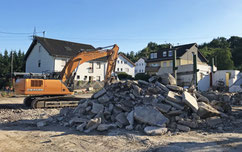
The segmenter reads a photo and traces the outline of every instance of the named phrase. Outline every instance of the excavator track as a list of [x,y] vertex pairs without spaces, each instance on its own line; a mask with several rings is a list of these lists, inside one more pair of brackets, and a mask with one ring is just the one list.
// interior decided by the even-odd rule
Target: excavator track
[[29,96],[31,97],[26,97],[25,101],[24,99],[24,104],[28,107],[35,108],[33,109],[42,108],[55,108],[70,107],[74,107],[78,106],[79,101],[83,98],[80,98],[72,96],[55,96],[51,97],[47,96]]

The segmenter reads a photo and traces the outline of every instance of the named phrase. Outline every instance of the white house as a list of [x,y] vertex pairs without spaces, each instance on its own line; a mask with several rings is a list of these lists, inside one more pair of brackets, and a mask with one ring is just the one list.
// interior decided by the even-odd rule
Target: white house
[[[44,73],[61,72],[67,61],[72,57],[78,54],[82,50],[88,50],[96,49],[90,45],[71,42],[60,40],[46,38],[40,37],[35,37],[27,52],[25,57],[26,63],[26,72],[37,73]],[[94,60],[81,64],[78,68],[75,80],[83,80],[88,81],[93,80],[100,81],[104,80],[105,74],[106,72],[107,62],[106,58]],[[132,63],[127,60],[124,55],[119,55],[117,63],[116,69],[127,71],[128,74],[133,75],[134,71],[132,72],[133,67]],[[121,66],[121,60],[123,64]]]
[[135,75],[135,64],[131,61],[124,55],[121,53],[119,53],[118,58],[116,64],[115,72],[124,72],[132,76],[133,78]]
[[146,63],[144,58],[140,58],[136,63],[135,61],[135,75],[138,73],[145,73],[145,71]]

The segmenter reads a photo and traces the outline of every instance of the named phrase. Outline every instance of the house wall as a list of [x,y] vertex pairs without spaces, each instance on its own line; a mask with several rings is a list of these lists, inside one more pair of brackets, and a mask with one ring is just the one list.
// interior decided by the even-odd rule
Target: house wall
[[[76,80],[91,81],[89,80],[100,81],[98,80],[102,81],[104,80],[106,71],[107,63],[108,62],[94,61],[96,62],[89,61],[91,62],[86,62],[82,64],[78,67],[77,73],[75,79]],[[99,65],[100,63],[100,67]]]
[[[53,57],[49,55],[49,54],[45,49],[40,43],[36,43],[36,44],[33,48],[31,52],[26,60],[26,66],[25,71],[27,72],[38,73],[49,72],[53,72],[54,70],[54,61]],[[40,61],[40,68],[38,65],[39,59]]]
[[136,62],[135,63],[135,75],[138,73],[145,73],[145,69],[146,65],[145,60],[142,58],[141,58]]
[[115,72],[125,72],[133,77],[134,77],[135,73],[135,66],[129,62],[124,58],[120,55],[119,54],[116,64]]
[[55,59],[54,70],[56,72],[61,72],[64,67],[66,63],[69,59],[70,58],[66,58],[57,57],[53,58]]

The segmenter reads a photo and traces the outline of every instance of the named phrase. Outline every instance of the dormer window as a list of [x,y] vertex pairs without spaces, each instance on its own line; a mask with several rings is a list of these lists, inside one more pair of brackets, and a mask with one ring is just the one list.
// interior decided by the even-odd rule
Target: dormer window
[[171,49],[168,53],[168,55],[170,58],[173,54],[173,51]]
[[167,51],[163,51],[163,57],[166,57],[167,55]]
[[150,55],[150,59],[154,59],[157,58],[157,53],[151,53]]

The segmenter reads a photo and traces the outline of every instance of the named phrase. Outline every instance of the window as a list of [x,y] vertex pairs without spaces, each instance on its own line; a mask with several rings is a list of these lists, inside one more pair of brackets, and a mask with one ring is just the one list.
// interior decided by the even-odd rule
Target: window
[[97,62],[97,69],[101,69],[101,63],[99,62]]
[[84,76],[84,81],[88,80],[87,79],[87,76]]
[[157,58],[157,53],[151,53],[150,56],[151,59]]
[[80,79],[80,75],[77,75],[77,79]]
[[121,64],[123,64],[123,61],[121,61]]
[[166,57],[167,55],[167,51],[163,51],[163,57]]
[[167,62],[163,62],[163,67],[166,67],[167,66]]
[[155,67],[160,66],[156,63],[152,63],[151,66],[153,67]]
[[96,79],[96,81],[101,81],[101,77],[99,76],[97,76]]
[[89,73],[93,73],[94,71],[93,67],[94,63],[93,62],[89,62],[88,74]]
[[119,60],[117,60],[118,65],[119,64]]
[[117,68],[117,71],[119,71],[119,68]]
[[170,66],[173,66],[173,61],[171,61],[170,64]]
[[120,68],[120,71],[122,71],[122,68]]
[[141,73],[141,70],[139,70],[139,73]]
[[38,67],[41,67],[41,60],[38,60]]
[[137,73],[137,70],[135,70],[135,73]]
[[124,64],[127,64],[127,61],[124,61]]
[[143,66],[143,63],[140,64]]
[[168,55],[170,58],[173,54],[173,51],[171,49],[168,53]]

